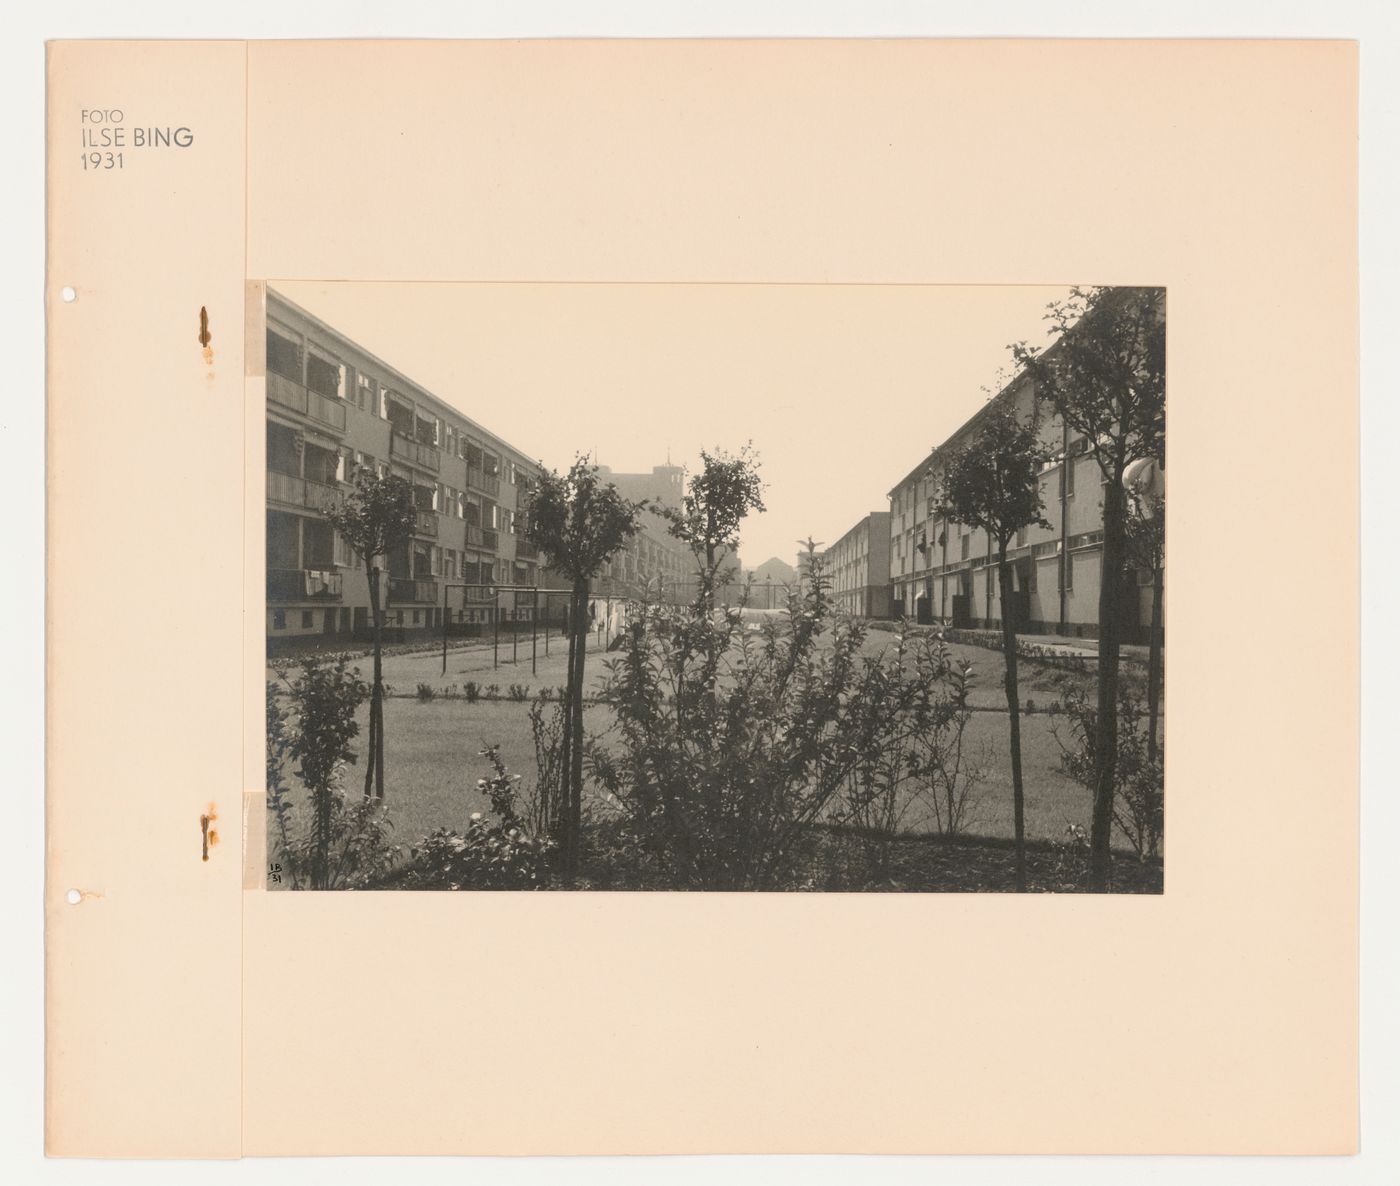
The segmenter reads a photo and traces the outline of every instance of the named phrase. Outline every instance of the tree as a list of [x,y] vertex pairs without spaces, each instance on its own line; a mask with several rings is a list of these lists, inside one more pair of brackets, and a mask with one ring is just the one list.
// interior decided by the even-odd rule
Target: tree
[[364,468],[357,477],[354,490],[341,503],[323,508],[323,514],[348,545],[365,563],[368,575],[373,635],[373,661],[368,746],[364,795],[384,799],[384,774],[381,573],[378,561],[411,538],[417,520],[411,483],[396,475],[377,475]]
[[997,399],[984,410],[976,434],[967,444],[936,459],[942,463],[937,514],[987,533],[996,546],[1005,673],[1005,694],[1008,705],[1017,863],[1016,878],[1018,891],[1026,890],[1024,795],[1021,754],[1017,654],[1012,570],[1006,552],[1017,532],[1032,525],[1051,526],[1044,520],[1039,475],[1050,451],[1040,442],[1035,422],[1022,422],[1009,404]]
[[547,567],[571,581],[568,664],[565,694],[565,724],[560,768],[561,788],[561,843],[566,875],[571,878],[577,874],[582,821],[583,698],[587,632],[586,618],[590,581],[638,529],[638,516],[645,504],[624,499],[613,484],[603,482],[597,467],[580,456],[565,475],[544,468],[529,501],[527,539],[538,549]]
[[715,592],[727,556],[737,550],[740,525],[751,511],[762,512],[766,509],[762,500],[763,484],[758,475],[759,458],[747,443],[736,456],[719,449],[713,452],[701,451],[702,469],[690,479],[681,508],[663,507],[660,512],[669,521],[669,533],[688,547],[696,559],[699,578],[699,600],[707,612],[713,610]]
[[1046,314],[1057,342],[1043,352],[1022,342],[1012,346],[1013,355],[1035,382],[1038,396],[1047,399],[1068,429],[1085,442],[1084,448],[1096,461],[1103,480],[1103,540],[1099,614],[1099,647],[1094,786],[1090,843],[1090,889],[1102,892],[1108,888],[1111,831],[1117,772],[1117,722],[1122,600],[1121,574],[1126,554],[1125,470],[1133,461],[1162,454],[1165,431],[1165,290],[1160,288],[1075,288],[1067,299],[1051,303]]
[[1147,694],[1148,710],[1147,758],[1150,764],[1158,761],[1158,743],[1157,739],[1162,679],[1162,610],[1165,555],[1165,514],[1163,470],[1158,459],[1153,458],[1131,467],[1126,477],[1131,496],[1128,503],[1125,526],[1127,560],[1133,569],[1146,571],[1150,575],[1152,587]]

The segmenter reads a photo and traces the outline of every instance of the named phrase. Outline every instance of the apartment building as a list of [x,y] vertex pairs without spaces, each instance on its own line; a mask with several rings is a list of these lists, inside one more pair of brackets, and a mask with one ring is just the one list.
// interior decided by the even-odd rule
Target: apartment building
[[649,473],[621,473],[599,464],[598,469],[603,480],[615,486],[623,497],[636,501],[646,501],[648,508],[641,517],[641,528],[613,558],[594,584],[595,590],[605,596],[636,596],[644,593],[657,600],[679,601],[685,599],[686,589],[695,579],[693,559],[687,549],[669,533],[667,521],[660,512],[660,508],[681,509],[684,490],[684,468],[667,464],[653,467]]
[[[1013,569],[1015,604],[1010,608],[1023,632],[1096,637],[1102,567],[1102,475],[1085,439],[1070,432],[1052,410],[1038,403],[1033,382],[1022,373],[993,398],[1010,403],[1023,418],[1038,417],[1042,442],[1053,452],[1040,477],[1044,516],[1050,528],[1032,527],[1019,532],[1007,554]],[[994,544],[989,535],[934,515],[941,472],[940,453],[963,445],[975,435],[986,409],[982,409],[919,463],[889,493],[890,568],[895,612],[923,622],[939,621],[963,628],[999,628],[1004,610],[1000,602]],[[1144,638],[1151,595],[1142,577],[1125,603],[1124,640]]]
[[[443,627],[465,628],[530,620],[535,611],[528,598],[484,586],[546,584],[536,552],[525,539],[524,502],[540,468],[528,456],[272,289],[267,289],[265,310],[267,635],[270,647],[310,635],[366,637],[370,626],[368,578],[364,563],[331,528],[321,511],[346,495],[360,470],[396,474],[411,482],[418,512],[414,538],[386,559],[387,587],[380,585],[388,626],[408,631]],[[473,583],[481,588],[444,590],[448,583]]]
[[824,552],[824,572],[830,581],[833,599],[846,612],[854,616],[887,619],[892,616],[892,601],[890,581],[890,511],[875,511],[865,516]]

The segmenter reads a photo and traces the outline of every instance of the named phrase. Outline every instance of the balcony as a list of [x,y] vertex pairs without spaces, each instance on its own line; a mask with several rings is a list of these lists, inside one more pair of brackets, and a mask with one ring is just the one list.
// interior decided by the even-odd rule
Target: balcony
[[498,549],[499,545],[499,532],[494,529],[481,529],[481,547],[494,551]]
[[305,505],[310,509],[324,512],[326,508],[338,505],[341,498],[341,492],[338,487],[309,479],[305,479]]
[[298,383],[281,375],[268,371],[266,378],[266,387],[268,400],[304,415],[308,414],[308,390]]
[[287,504],[298,507],[305,507],[305,482],[301,477],[268,470],[266,475],[268,500]]
[[389,581],[389,602],[405,602],[425,604],[435,604],[438,599],[438,590],[437,581],[430,579],[424,579],[391,577]]
[[534,546],[522,535],[517,535],[515,553],[517,560],[538,560],[538,549]]
[[338,432],[344,432],[346,425],[346,411],[344,402],[310,390],[295,381],[273,372],[268,372],[266,378],[267,396],[269,401],[314,420]]
[[484,547],[483,530],[478,524],[466,523],[466,530],[465,538],[467,546]]
[[271,470],[267,470],[267,500],[321,512],[329,506],[338,504],[341,497],[341,490],[336,486]]
[[438,533],[437,515],[434,511],[420,509],[416,513],[416,519],[415,530],[417,534],[436,537]]
[[500,482],[499,477],[487,474],[479,467],[468,465],[467,470],[467,481],[469,486],[493,497],[498,497],[500,489]]
[[400,458],[420,467],[436,472],[440,469],[440,451],[434,447],[415,440],[396,431],[391,434],[390,452],[392,456]]
[[291,569],[278,569],[268,568],[267,573],[267,597],[269,602],[331,601],[341,599],[342,574],[331,570]]
[[346,405],[338,399],[327,397],[313,391],[307,391],[309,416],[339,432],[344,432],[346,425]]

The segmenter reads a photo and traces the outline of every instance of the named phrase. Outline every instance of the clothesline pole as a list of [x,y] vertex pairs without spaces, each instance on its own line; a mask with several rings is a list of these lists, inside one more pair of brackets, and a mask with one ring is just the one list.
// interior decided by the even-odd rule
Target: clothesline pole
[[444,581],[443,590],[442,629],[442,674],[445,678],[447,670],[448,632],[447,624],[449,612],[448,607],[448,599],[449,587],[448,583]]
[[499,661],[499,634],[500,616],[499,595],[496,595],[493,611],[493,671],[498,669]]
[[532,588],[532,612],[531,616],[532,626],[532,676],[537,674],[537,650],[538,616],[539,605],[538,586]]
[[512,591],[512,626],[511,630],[512,646],[512,665],[516,665],[518,661],[518,645],[519,629],[518,625],[519,595],[519,589]]

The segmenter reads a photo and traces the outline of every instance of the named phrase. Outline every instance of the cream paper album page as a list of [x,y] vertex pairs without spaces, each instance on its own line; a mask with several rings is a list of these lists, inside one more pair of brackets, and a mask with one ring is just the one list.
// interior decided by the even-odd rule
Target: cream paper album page
[[[331,1154],[890,1153],[1345,1153],[1357,1147],[1357,453],[1356,46],[1301,41],[548,41],[58,42],[49,45],[47,1142],[55,1156],[221,1157]],[[1307,553],[1309,632],[1286,576]]]

